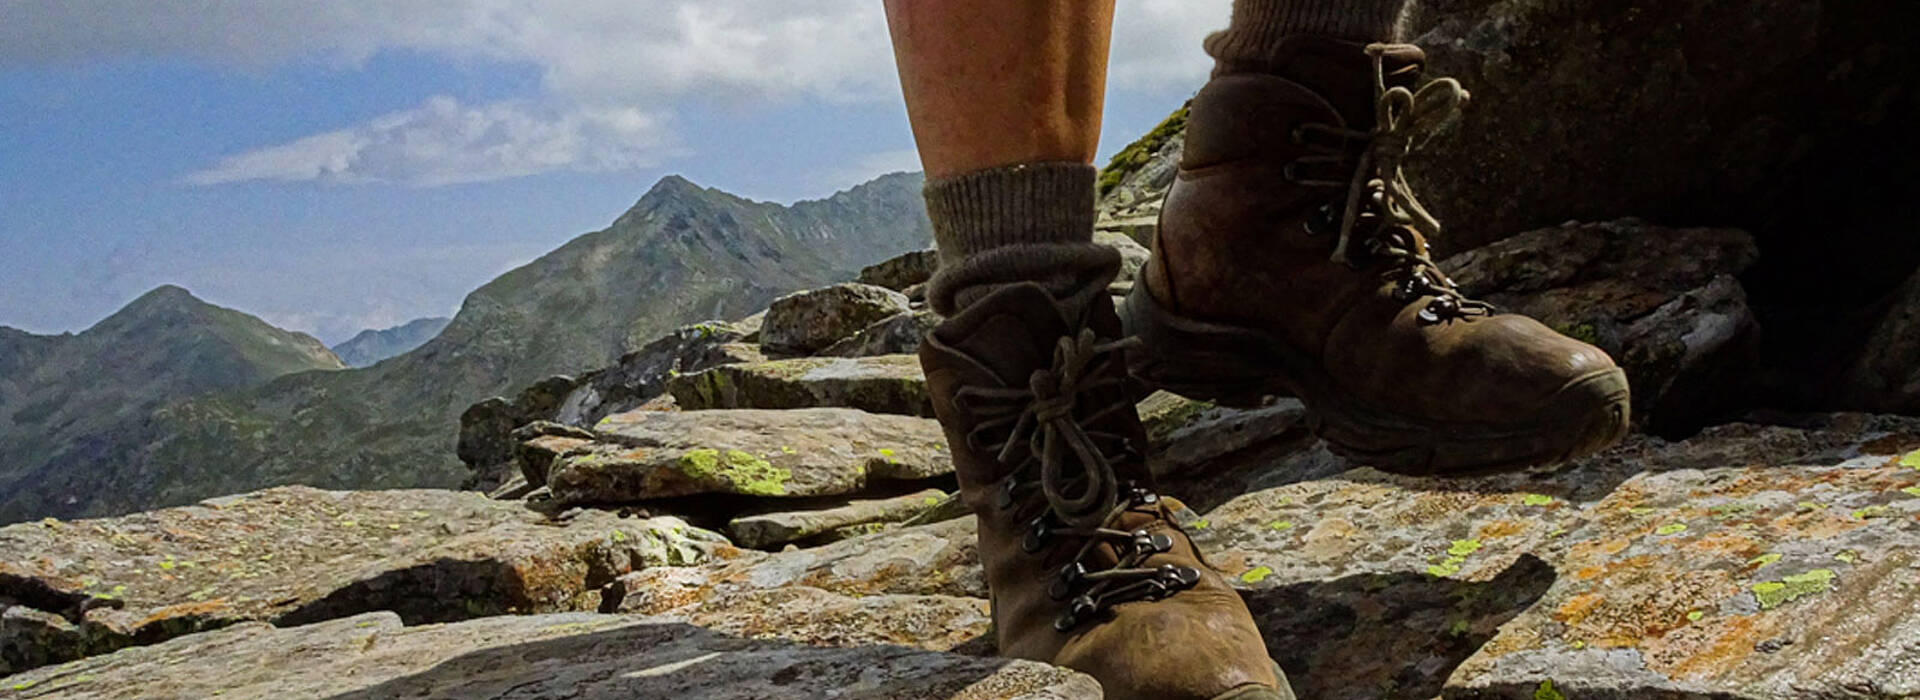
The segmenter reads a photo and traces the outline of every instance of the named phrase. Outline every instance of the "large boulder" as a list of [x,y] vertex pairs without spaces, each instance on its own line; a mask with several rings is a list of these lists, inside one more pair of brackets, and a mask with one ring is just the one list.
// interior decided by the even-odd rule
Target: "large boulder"
[[911,252],[862,268],[855,281],[859,283],[881,287],[903,293],[930,280],[938,266],[938,256],[936,251],[930,249]]
[[1642,435],[1551,476],[1510,475],[1448,479],[1398,477],[1366,469],[1241,495],[1186,525],[1214,563],[1239,581],[1274,653],[1304,698],[1540,698],[1671,698],[1906,697],[1920,690],[1911,662],[1920,616],[1912,604],[1912,572],[1920,550],[1920,419],[1841,415],[1810,421],[1807,428],[1730,425],[1675,444]]
[[887,498],[857,499],[830,507],[808,510],[759,513],[734,518],[727,525],[726,532],[736,544],[746,547],[763,548],[799,541],[855,526],[899,522],[909,519],[943,503],[947,494],[939,489],[929,489]]
[[929,310],[924,309],[896,315],[875,323],[853,336],[837,342],[820,353],[824,356],[839,357],[865,357],[885,355],[916,353],[922,339],[943,320],[939,315]]
[[752,640],[667,619],[583,613],[499,617],[444,625],[407,626],[392,613],[371,614],[288,629],[252,623],[7,678],[10,697],[123,699],[172,698],[376,700],[399,697],[470,698],[710,698],[716,700],[757,700],[776,697],[831,697],[852,700],[1098,700],[1099,683],[1074,671],[1029,661],[981,658],[875,644],[833,649],[771,640]]
[[1571,224],[1521,234],[1447,259],[1441,264],[1467,294],[1535,318],[1563,333],[1595,344],[1617,359],[1630,377],[1637,422],[1664,432],[1687,432],[1741,404],[1758,362],[1759,328],[1736,276],[1754,263],[1757,253],[1752,237],[1734,229],[1656,227],[1633,219],[1594,224]]
[[591,510],[557,521],[516,503],[489,500],[479,493],[417,490],[334,492],[302,487],[284,487],[110,519],[64,522],[51,519],[0,528],[0,602],[8,607],[0,633],[0,672],[16,671],[246,621],[298,624],[380,610],[393,611],[412,622],[451,621],[487,615],[597,609],[612,577],[649,566],[694,564],[740,553],[719,536],[673,518],[633,519]]
[[910,302],[904,294],[882,287],[856,283],[844,283],[825,288],[794,293],[776,299],[769,308],[758,340],[768,352],[790,355],[809,355],[822,350],[843,339],[850,337],[878,321],[910,310]]
[[771,498],[860,494],[872,481],[913,481],[949,474],[953,468],[940,426],[930,419],[868,413],[849,409],[801,409],[784,411],[726,410],[676,412],[636,411],[608,417],[596,426],[597,441],[567,445],[549,461],[545,482],[554,499],[562,503],[621,503],[702,494],[730,494]]
[[849,358],[797,358],[717,367],[698,373],[678,376],[669,382],[669,389],[680,409],[692,410],[727,408],[784,409],[819,407],[857,408],[869,412],[933,417],[932,403],[917,356],[900,354]]

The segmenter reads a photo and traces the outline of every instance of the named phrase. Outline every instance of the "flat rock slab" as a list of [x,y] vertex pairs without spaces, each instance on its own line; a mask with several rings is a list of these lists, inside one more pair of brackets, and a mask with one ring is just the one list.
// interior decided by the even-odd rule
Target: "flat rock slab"
[[920,480],[953,472],[941,427],[931,419],[868,413],[853,409],[638,411],[609,416],[596,426],[597,441],[553,457],[546,480],[554,498],[563,503],[620,503],[704,493],[725,493],[767,497],[831,496],[860,493],[871,480]]
[[19,670],[246,621],[296,624],[388,609],[412,621],[449,621],[485,615],[598,609],[602,588],[620,574],[655,565],[690,565],[740,553],[717,534],[690,527],[675,518],[629,519],[594,510],[555,522],[519,503],[490,500],[480,493],[421,490],[334,492],[302,487],[285,487],[117,518],[64,522],[51,520],[0,527],[0,600],[11,604],[0,627],[0,670]]
[[1237,409],[1189,399],[1165,392],[1155,392],[1137,405],[1150,444],[1148,465],[1157,477],[1187,471],[1210,461],[1272,440],[1306,436],[1305,407],[1296,399],[1280,399],[1271,405],[1249,409]]
[[442,698],[708,698],[730,700],[827,697],[868,699],[1035,700],[1091,700],[1102,696],[1098,684],[1085,675],[1035,662],[982,658],[879,645],[839,648],[810,647],[781,641],[751,640],[674,621],[642,617],[580,613],[497,617],[451,624],[407,627],[392,613],[375,613],[295,628],[251,623],[9,677],[0,691],[4,698],[188,698],[372,700],[399,697]]
[[1239,581],[1274,653],[1304,698],[1365,698],[1657,698],[1911,697],[1920,687],[1920,461],[1920,419],[1839,415],[1803,428],[1732,425],[1675,444],[1640,436],[1551,476],[1511,475],[1449,480],[1397,477],[1366,469],[1243,495],[1186,524],[1213,562]]
[[758,340],[769,352],[802,355],[814,353],[857,333],[875,322],[909,310],[909,298],[896,291],[879,286],[857,283],[843,283],[824,288],[793,293],[774,300],[768,308]]
[[908,519],[942,503],[947,494],[937,488],[889,498],[855,500],[837,507],[814,510],[766,513],[738,517],[728,523],[727,532],[735,543],[743,547],[763,548],[797,541],[846,527],[869,524],[898,522]]
[[667,387],[682,410],[735,408],[780,409],[823,407],[853,408],[878,413],[932,417],[932,404],[918,360],[914,355],[899,354],[852,358],[801,358],[724,366],[677,377]]

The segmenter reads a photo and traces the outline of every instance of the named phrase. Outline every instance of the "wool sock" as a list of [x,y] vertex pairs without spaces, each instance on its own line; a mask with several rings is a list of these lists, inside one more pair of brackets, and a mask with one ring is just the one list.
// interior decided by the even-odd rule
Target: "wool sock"
[[923,190],[940,258],[940,267],[928,290],[928,301],[935,311],[949,316],[1003,285],[1025,282],[1039,283],[1058,299],[1081,294],[1085,287],[1103,277],[1110,280],[1118,266],[1118,253],[1092,243],[1095,169],[1079,162],[1042,162],[993,168],[930,181]]
[[1204,48],[1225,70],[1236,64],[1258,65],[1278,52],[1283,39],[1292,35],[1309,34],[1360,42],[1390,42],[1399,38],[1398,24],[1407,0],[1234,0],[1229,27],[1206,38]]

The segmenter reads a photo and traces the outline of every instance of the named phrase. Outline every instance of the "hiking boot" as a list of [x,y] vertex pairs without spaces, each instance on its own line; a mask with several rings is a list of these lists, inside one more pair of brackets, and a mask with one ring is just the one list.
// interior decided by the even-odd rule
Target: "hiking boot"
[[1488,472],[1555,463],[1608,446],[1627,430],[1629,394],[1626,376],[1602,350],[1561,335],[1533,320],[1465,297],[1429,257],[1427,242],[1440,226],[1416,201],[1400,169],[1405,156],[1458,114],[1468,95],[1455,80],[1439,79],[1415,89],[1425,55],[1414,45],[1359,44],[1303,35],[1287,40],[1279,57],[1255,73],[1217,74],[1192,101],[1180,171],[1164,202],[1152,258],[1125,304],[1126,324],[1144,346],[1133,354],[1132,372],[1150,386],[1230,405],[1251,405],[1270,395],[1297,396],[1309,409],[1310,423],[1335,451],[1381,469],[1416,474]]
[[1127,385],[1119,323],[1105,290],[1112,268],[1073,299],[1057,299],[1036,283],[1003,285],[934,328],[918,351],[939,418],[949,439],[963,500],[978,517],[978,551],[988,579],[1000,654],[1052,663],[1085,672],[1101,682],[1108,698],[1172,700],[1291,700],[1294,696],[1268,653],[1242,599],[1202,559],[1170,514],[1178,505],[1158,496],[1144,459],[1146,444]]

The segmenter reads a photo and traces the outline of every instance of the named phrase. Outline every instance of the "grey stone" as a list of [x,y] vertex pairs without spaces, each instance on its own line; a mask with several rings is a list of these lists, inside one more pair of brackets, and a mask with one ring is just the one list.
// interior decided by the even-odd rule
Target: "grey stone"
[[750,640],[668,619],[582,613],[498,617],[443,625],[406,626],[392,613],[375,613],[284,630],[255,622],[8,678],[15,698],[87,697],[108,700],[165,697],[250,700],[315,699],[564,697],[590,699],[678,697],[751,700],[773,697],[832,697],[853,699],[1092,700],[1101,697],[1098,684],[1082,674],[1036,662],[972,657],[883,645],[825,648],[771,640]]
[[911,518],[942,502],[946,494],[937,488],[888,498],[854,500],[835,507],[813,510],[765,513],[738,517],[729,522],[726,531],[734,542],[741,546],[761,549],[802,540],[848,526],[897,522]]
[[0,528],[0,597],[60,618],[11,612],[5,620],[0,671],[12,671],[251,620],[295,624],[390,609],[413,621],[446,621],[507,612],[523,613],[597,609],[602,587],[623,573],[653,565],[691,564],[739,552],[717,534],[694,528],[675,518],[627,519],[594,510],[557,522],[516,502],[491,500],[477,492],[411,490],[335,492],[302,487],[283,487],[186,506],[106,519],[65,522],[50,519]]
[[923,309],[899,314],[875,323],[851,337],[837,342],[820,353],[825,356],[842,357],[863,357],[915,353],[923,337],[942,321],[941,317],[932,311]]
[[769,308],[760,335],[760,344],[770,352],[794,355],[810,355],[854,334],[883,319],[910,310],[910,300],[898,292],[874,285],[847,283],[825,288],[794,293],[776,299]]
[[799,358],[717,367],[698,373],[675,377],[668,386],[679,407],[690,411],[724,408],[784,409],[818,407],[856,408],[870,412],[932,417],[932,406],[918,359],[912,355],[901,354],[851,358]]
[[939,265],[937,251],[929,250],[910,252],[863,268],[856,279],[859,283],[877,286],[904,293],[910,288],[929,281]]
[[792,497],[860,494],[872,480],[919,480],[950,473],[953,467],[939,425],[930,419],[867,413],[849,409],[803,409],[782,411],[728,410],[673,412],[637,411],[611,416],[599,423],[597,442],[573,447],[553,461],[546,483],[559,503],[620,503],[706,493],[729,493],[765,497]]

